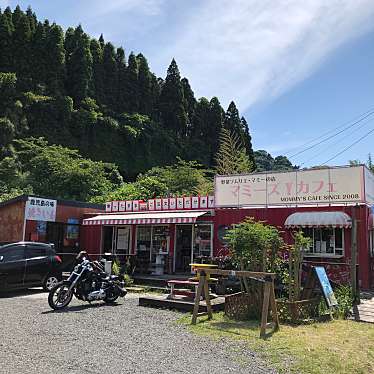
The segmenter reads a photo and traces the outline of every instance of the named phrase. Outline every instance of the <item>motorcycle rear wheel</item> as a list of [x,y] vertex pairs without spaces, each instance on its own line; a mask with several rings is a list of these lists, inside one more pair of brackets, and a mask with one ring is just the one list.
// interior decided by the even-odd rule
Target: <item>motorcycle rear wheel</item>
[[55,310],[60,310],[66,308],[72,300],[73,292],[69,290],[69,286],[66,284],[62,283],[58,283],[57,285],[50,290],[48,297],[48,302],[50,307]]

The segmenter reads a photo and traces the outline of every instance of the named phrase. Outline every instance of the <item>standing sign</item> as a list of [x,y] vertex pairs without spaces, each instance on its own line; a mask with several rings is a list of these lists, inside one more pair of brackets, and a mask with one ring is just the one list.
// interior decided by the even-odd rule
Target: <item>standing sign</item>
[[315,266],[314,269],[317,276],[317,278],[321,286],[322,291],[324,295],[324,297],[329,308],[337,306],[338,304],[326,272],[325,268],[321,266]]
[[264,206],[271,205],[343,203],[352,202],[357,203],[365,201],[364,186],[364,173],[363,166],[357,166],[353,167],[348,167],[317,169],[274,173],[267,173],[240,175],[220,176],[215,176],[215,203],[216,207],[238,207],[248,205],[260,205]]
[[26,202],[25,211],[25,220],[55,222],[56,218],[56,214],[57,200],[44,199],[44,198],[29,197],[28,201]]

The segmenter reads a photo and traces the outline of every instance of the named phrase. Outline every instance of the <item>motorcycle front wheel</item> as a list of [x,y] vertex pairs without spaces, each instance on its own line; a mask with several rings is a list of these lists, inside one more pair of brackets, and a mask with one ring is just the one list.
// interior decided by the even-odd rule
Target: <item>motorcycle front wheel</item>
[[69,291],[69,285],[62,283],[58,283],[57,285],[50,290],[48,297],[48,302],[50,307],[55,310],[59,310],[63,309],[68,306],[68,305],[72,299],[73,293],[72,291]]

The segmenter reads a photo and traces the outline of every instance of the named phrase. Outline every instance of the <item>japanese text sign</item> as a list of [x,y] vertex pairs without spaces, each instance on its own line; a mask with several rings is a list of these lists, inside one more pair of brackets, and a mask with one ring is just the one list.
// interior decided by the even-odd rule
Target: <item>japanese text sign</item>
[[26,203],[25,210],[25,219],[27,220],[40,221],[44,221],[55,222],[56,218],[56,213],[57,201],[48,199],[34,197],[30,197]]
[[322,204],[356,202],[361,202],[365,200],[364,191],[364,187],[363,166],[349,167],[318,169],[296,171],[275,173],[269,173],[223,176],[215,176],[215,207],[230,207],[250,205],[281,205]]

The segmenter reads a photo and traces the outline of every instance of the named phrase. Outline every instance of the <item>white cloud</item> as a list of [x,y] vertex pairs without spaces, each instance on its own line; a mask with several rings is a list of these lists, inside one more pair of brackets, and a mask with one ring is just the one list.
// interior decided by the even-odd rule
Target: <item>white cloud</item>
[[205,96],[217,95],[225,106],[233,98],[243,112],[255,103],[278,96],[297,83],[307,77],[339,46],[373,27],[374,4],[373,0],[278,0],[206,0],[194,14],[187,18],[179,30],[175,30],[175,42],[160,48],[156,57],[157,62],[166,64],[175,55],[182,73],[189,78],[196,93]]
[[0,8],[3,10],[8,6],[10,5],[10,1],[8,0],[0,0]]

